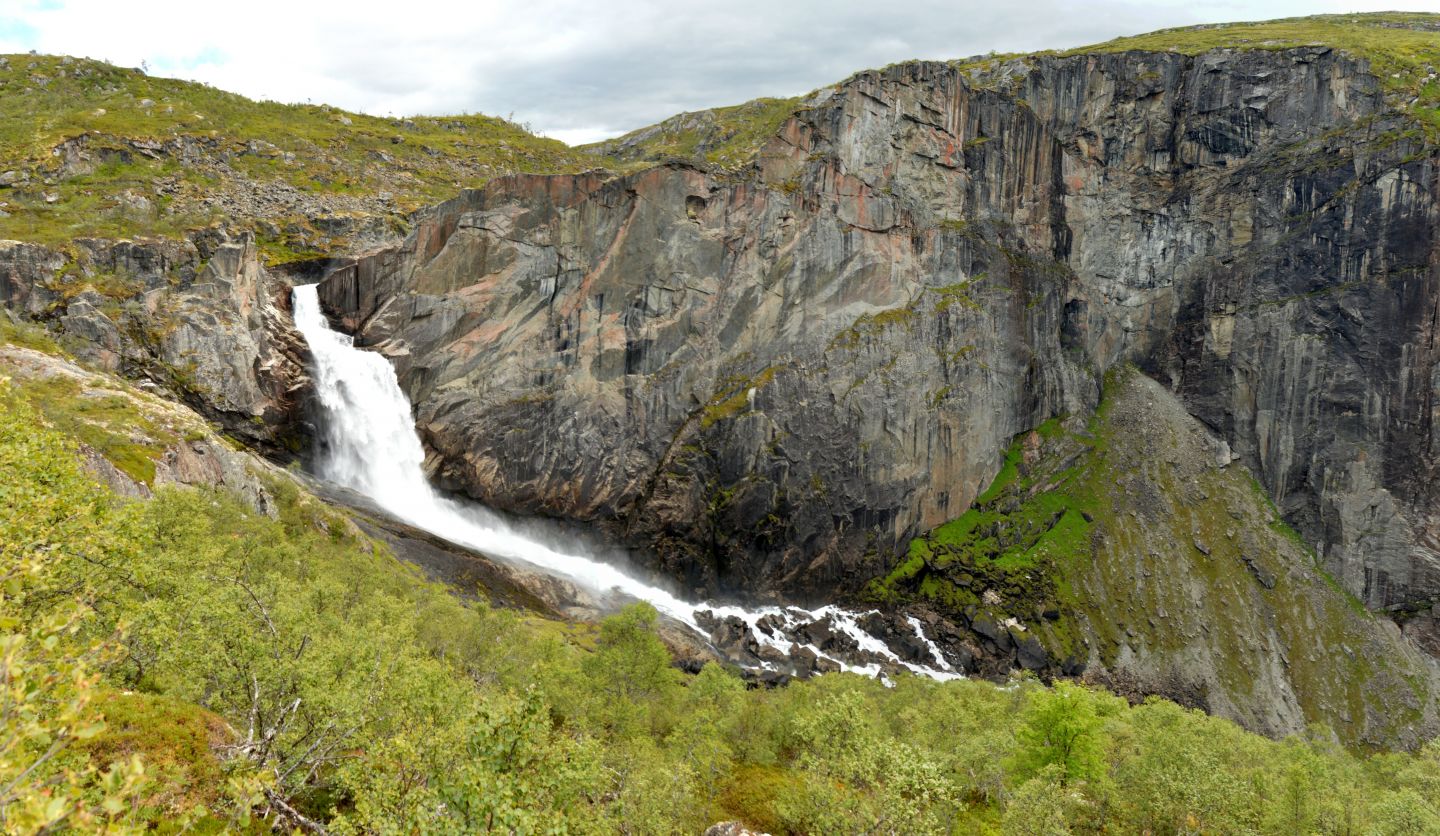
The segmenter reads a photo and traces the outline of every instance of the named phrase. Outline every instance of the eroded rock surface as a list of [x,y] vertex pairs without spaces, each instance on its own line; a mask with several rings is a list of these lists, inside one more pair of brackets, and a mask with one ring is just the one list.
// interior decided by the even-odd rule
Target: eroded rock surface
[[[1090,414],[1107,371],[1133,363],[1166,386],[1216,437],[1210,457],[1248,469],[1332,575],[1371,610],[1398,614],[1417,643],[1434,645],[1432,607],[1440,588],[1440,561],[1434,549],[1435,465],[1437,156],[1406,116],[1392,112],[1364,63],[1319,46],[1291,50],[1043,56],[986,74],[918,62],[860,74],[805,101],[743,173],[670,163],[626,176],[507,177],[431,210],[405,244],[338,268],[322,284],[322,299],[339,322],[392,359],[413,402],[436,479],[498,508],[598,522],[700,593],[780,594],[795,601],[851,593],[895,567],[911,538],[963,513],[996,474],[1009,440],[1055,416]],[[1066,647],[1021,645],[1010,628],[983,618],[963,626],[1023,667],[1064,666]],[[1308,710],[1266,710],[1244,696],[1223,711],[1270,730],[1291,728]],[[1253,558],[1247,577],[1276,589],[1288,570]],[[1212,531],[1190,536],[1198,555],[1223,550]],[[1155,691],[1159,667],[1140,663],[1132,669]],[[1162,646],[1138,632],[1139,657]],[[1177,675],[1175,694],[1206,678]]]
[[653,552],[658,565],[704,589],[777,589],[800,594],[855,586],[888,564],[906,539],[960,513],[995,472],[1009,438],[1049,417],[1093,407],[1103,370],[1133,361],[1177,390],[1195,415],[1218,430],[1344,583],[1374,609],[1429,602],[1440,585],[1431,539],[1434,251],[1435,155],[1390,111],[1365,65],[1319,47],[1272,52],[1156,53],[1044,57],[995,77],[968,78],[945,64],[914,63],[863,74],[813,97],[766,147],[750,176],[723,175],[672,164],[628,176],[509,177],[435,209],[402,249],[361,260],[325,281],[328,307],[400,368],[442,481],[499,507],[600,521]]
[[149,380],[223,425],[230,434],[279,456],[298,450],[303,389],[307,383],[303,363],[306,350],[289,317],[289,282],[264,271],[249,232],[232,236],[214,229],[198,231],[183,241],[78,239],[68,253],[20,242],[0,242],[0,301],[18,317],[47,325],[65,349],[92,368]]

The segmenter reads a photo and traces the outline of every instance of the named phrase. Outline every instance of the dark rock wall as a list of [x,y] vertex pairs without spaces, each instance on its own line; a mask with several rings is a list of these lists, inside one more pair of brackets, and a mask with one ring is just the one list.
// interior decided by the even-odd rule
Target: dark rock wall
[[1375,608],[1427,602],[1439,587],[1430,539],[1432,344],[1435,156],[1386,105],[1366,67],[1322,47],[1278,52],[1134,53],[1038,59],[1021,75],[970,78],[943,64],[914,63],[863,74],[815,96],[763,150],[753,175],[731,177],[672,164],[611,181],[596,176],[507,178],[435,209],[402,249],[364,259],[326,281],[326,301],[354,330],[397,361],[443,481],[500,507],[603,522],[652,552],[658,565],[702,588],[820,593],[852,587],[889,563],[908,537],[960,513],[995,472],[1008,438],[1054,414],[1087,410],[1105,370],[1132,361],[1177,390],[1193,413],[1225,436],[1343,583]]

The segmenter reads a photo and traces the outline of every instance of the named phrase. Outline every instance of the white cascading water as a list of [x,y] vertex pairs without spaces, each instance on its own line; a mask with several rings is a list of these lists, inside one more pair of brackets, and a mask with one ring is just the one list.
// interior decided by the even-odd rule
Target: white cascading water
[[[860,628],[856,620],[866,615],[828,606],[815,610],[769,607],[749,609],[731,605],[692,605],[662,589],[634,579],[613,566],[587,556],[560,551],[517,531],[507,520],[477,504],[448,498],[430,486],[423,471],[424,451],[413,424],[411,408],[392,367],[381,354],[354,348],[352,338],[331,329],[319,305],[317,284],[294,287],[294,322],[312,350],[314,386],[325,415],[325,455],[316,465],[319,477],[364,495],[398,519],[458,545],[503,560],[519,561],[603,593],[614,592],[648,602],[663,614],[707,636],[697,620],[697,612],[707,612],[719,620],[734,616],[747,624],[758,643],[788,655],[797,642],[759,628],[758,621],[768,616],[789,628],[828,617],[836,629],[850,636],[861,650],[927,676],[943,679],[959,677],[913,617],[909,622],[936,662],[935,667],[903,661],[884,643]],[[880,664],[853,665],[805,644],[816,657],[830,659],[846,670],[873,675],[880,673]]]

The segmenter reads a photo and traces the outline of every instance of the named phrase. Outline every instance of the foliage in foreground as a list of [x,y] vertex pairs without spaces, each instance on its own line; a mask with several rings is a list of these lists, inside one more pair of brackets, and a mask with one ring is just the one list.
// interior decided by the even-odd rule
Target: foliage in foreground
[[148,502],[120,501],[79,470],[73,441],[52,429],[23,401],[0,388],[0,550],[3,561],[0,674],[7,738],[0,749],[0,828],[7,832],[294,828],[338,832],[692,833],[717,820],[738,819],[775,833],[1440,833],[1440,743],[1414,755],[1355,756],[1331,744],[1324,731],[1278,743],[1164,701],[1136,705],[1075,685],[945,683],[903,677],[890,688],[858,676],[832,675],[774,690],[754,690],[713,664],[694,676],[676,672],[654,632],[655,611],[637,605],[606,621],[593,639],[555,623],[469,604],[418,577],[337,514],[283,481],[272,484],[283,511],[272,520],[219,493],[169,488]]

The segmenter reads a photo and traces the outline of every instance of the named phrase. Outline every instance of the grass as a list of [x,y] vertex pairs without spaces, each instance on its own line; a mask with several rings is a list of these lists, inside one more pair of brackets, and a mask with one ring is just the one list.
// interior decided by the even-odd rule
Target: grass
[[722,383],[705,407],[701,415],[701,427],[707,429],[717,423],[746,413],[750,408],[751,391],[757,391],[769,385],[781,367],[773,366],[764,369],[755,375],[747,377],[743,376],[731,377]]
[[604,142],[581,146],[580,150],[610,157],[623,163],[650,162],[678,159],[734,170],[752,162],[760,149],[801,106],[799,98],[761,98],[737,105],[681,114],[659,123]]
[[[202,210],[198,199],[213,192],[246,191],[250,182],[282,184],[313,196],[338,198],[387,194],[399,214],[451,197],[459,188],[480,186],[491,177],[506,173],[579,171],[599,165],[601,160],[555,140],[541,138],[506,120],[477,114],[401,119],[361,115],[322,105],[292,105],[253,100],[196,83],[155,77],[93,60],[11,54],[0,68],[0,172],[28,173],[31,181],[0,192],[8,217],[0,218],[0,236],[55,244],[80,236],[173,235],[223,216],[221,210]],[[70,170],[53,150],[70,140],[80,140],[92,162]]]
[[[1044,464],[1025,464],[1025,454],[1030,432],[1014,439],[996,476],[964,514],[910,541],[905,558],[886,576],[872,582],[866,592],[876,600],[894,602],[917,597],[955,612],[981,603],[980,593],[987,589],[1008,590],[1015,598],[999,616],[1032,617],[1037,606],[1052,606],[1058,593],[1057,584],[1064,562],[1088,557],[1097,503],[1090,483],[1094,468],[1080,464],[1058,472]],[[1060,418],[1048,420],[1034,431],[1043,439],[1058,439],[1062,434]],[[1070,459],[1075,444],[1088,450],[1094,443],[1075,438],[1061,458]]]
[[1329,15],[1163,30],[1143,35],[1126,37],[1058,54],[1073,55],[1140,50],[1174,52],[1193,55],[1215,49],[1278,50],[1317,45],[1329,46],[1367,61],[1383,87],[1392,106],[1407,111],[1431,128],[1440,128],[1440,85],[1435,80],[1434,68],[1440,68],[1440,15],[1421,13],[1378,13]]
[[138,754],[157,781],[143,804],[152,811],[149,816],[161,820],[166,812],[212,805],[219,801],[226,777],[216,749],[229,741],[233,733],[221,718],[195,705],[164,696],[111,691],[104,694],[97,707],[106,727],[101,734],[85,743],[85,752],[94,762],[109,763]]
[[64,353],[48,331],[38,324],[12,320],[7,312],[0,311],[0,343],[15,345],[58,356]]
[[[1232,695],[1254,694],[1263,684],[1254,666],[1263,661],[1253,642],[1277,641],[1285,657],[1285,673],[1307,718],[1346,716],[1339,738],[1363,746],[1402,729],[1416,711],[1391,705],[1376,657],[1384,643],[1373,616],[1325,570],[1243,467],[1194,469],[1194,441],[1181,444],[1178,425],[1169,443],[1181,452],[1178,465],[1152,454],[1164,436],[1133,440],[1138,410],[1133,369],[1107,376],[1104,400],[1083,431],[1069,421],[1050,420],[1011,443],[995,479],[964,514],[912,540],[898,565],[866,587],[871,600],[893,606],[918,601],[954,617],[1016,618],[1043,643],[1054,658],[1094,656],[1113,671],[1136,653],[1158,659],[1208,654],[1222,692]],[[1036,617],[1041,609],[1054,609],[1059,618]]]
[[900,326],[912,328],[917,316],[916,310],[917,302],[902,306],[860,315],[851,326],[836,333],[832,338],[829,345],[829,349],[855,349],[867,339],[881,334],[889,328]]
[[13,391],[38,409],[48,422],[58,430],[85,443],[135,481],[151,485],[155,476],[155,464],[168,446],[176,441],[174,434],[145,415],[128,396],[117,392],[110,394],[84,386],[71,377],[56,376],[12,381]]
[[[346,236],[317,229],[307,217],[318,213],[356,218],[386,216],[397,226],[405,214],[506,173],[572,173],[603,166],[624,170],[676,158],[733,172],[752,163],[766,143],[803,107],[801,98],[761,98],[742,104],[682,114],[620,138],[576,149],[532,134],[522,125],[480,114],[399,119],[351,113],[328,106],[257,101],[192,82],[161,78],[87,59],[9,54],[0,66],[0,175],[14,171],[20,180],[0,192],[0,237],[57,245],[81,237],[179,236],[188,230],[230,219],[257,231],[263,253],[272,263],[303,259],[344,246]],[[1278,50],[1321,43],[1368,60],[1394,106],[1413,115],[1433,137],[1440,128],[1440,83],[1429,70],[1440,65],[1440,15],[1385,13],[1324,16],[1166,30],[1050,54],[1063,56],[1137,50],[1198,53],[1217,48]],[[278,203],[255,200],[270,187],[294,190],[305,210],[279,209],[293,192],[285,191]],[[956,64],[978,72],[1020,56],[993,55]]]

